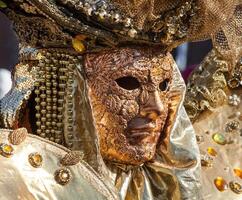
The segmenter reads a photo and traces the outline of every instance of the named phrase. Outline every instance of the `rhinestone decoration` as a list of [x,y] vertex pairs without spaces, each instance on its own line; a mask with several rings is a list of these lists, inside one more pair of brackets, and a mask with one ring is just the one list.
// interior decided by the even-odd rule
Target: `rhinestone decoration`
[[238,168],[236,168],[233,170],[235,175],[242,179],[242,169]]
[[201,163],[202,167],[212,167],[213,165],[213,158],[210,156],[206,154],[205,155],[201,155]]
[[217,177],[214,181],[214,183],[217,189],[221,192],[222,192],[228,189],[228,185],[226,181],[221,177]]
[[28,160],[31,165],[32,166],[36,168],[37,168],[41,167],[43,163],[43,159],[41,155],[38,153],[32,153],[28,156]]
[[219,133],[214,133],[216,134],[213,134],[212,138],[214,142],[218,143],[216,144],[225,145],[226,143],[226,139],[223,135]]
[[202,144],[200,143],[204,142],[204,137],[202,136],[196,135],[196,139],[198,144]]
[[69,169],[65,168],[61,168],[61,169],[56,170],[54,176],[57,183],[61,185],[65,185],[69,183],[72,177],[71,172]]
[[215,157],[216,155],[217,157],[217,153],[215,149],[211,147],[210,146],[207,150],[208,154]]
[[233,121],[226,123],[226,129],[225,127],[226,132],[232,132],[239,129],[239,121],[233,120],[235,121]]
[[234,94],[228,97],[228,101],[229,105],[234,106],[238,106],[240,102],[240,97],[238,95]]
[[232,180],[229,184],[230,189],[235,193],[238,194],[242,194],[242,186],[237,182],[233,181]]
[[0,151],[1,155],[8,158],[12,156],[14,151],[14,149],[11,145],[3,143],[1,144],[0,145]]

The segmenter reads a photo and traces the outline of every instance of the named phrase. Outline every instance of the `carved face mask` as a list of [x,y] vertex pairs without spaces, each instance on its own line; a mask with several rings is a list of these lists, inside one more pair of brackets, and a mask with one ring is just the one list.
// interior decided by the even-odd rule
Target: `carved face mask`
[[89,94],[94,116],[96,126],[99,137],[100,147],[101,153],[105,160],[109,160],[121,163],[137,165],[150,160],[154,157],[156,151],[156,147],[163,129],[168,114],[169,94],[169,83],[170,85],[173,69],[173,60],[171,55],[158,55],[153,49],[134,49],[122,48],[99,53],[87,54],[85,57],[85,67],[89,89]]

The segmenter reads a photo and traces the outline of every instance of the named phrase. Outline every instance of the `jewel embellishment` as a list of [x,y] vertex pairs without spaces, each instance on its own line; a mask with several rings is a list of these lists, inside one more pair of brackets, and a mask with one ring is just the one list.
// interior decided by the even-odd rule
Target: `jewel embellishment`
[[238,95],[234,94],[228,97],[228,101],[229,105],[234,106],[238,106],[240,102],[240,97]]
[[3,144],[5,143],[1,144],[0,145],[0,151],[1,155],[8,158],[12,156],[14,151],[14,149],[11,145],[7,144]]
[[61,185],[65,185],[69,183],[72,177],[71,172],[69,169],[65,168],[61,168],[61,169],[56,170],[54,175],[56,182],[60,184]]
[[204,167],[212,167],[213,165],[213,158],[211,156],[204,154],[206,155],[201,155],[201,165]]
[[229,184],[230,189],[235,193],[238,194],[242,194],[242,186],[237,182],[231,181]]
[[221,192],[222,192],[228,189],[228,185],[226,181],[221,177],[217,177],[214,181],[214,183],[217,189]]
[[242,178],[242,169],[238,168],[236,168],[233,170],[235,175],[239,177],[241,180]]
[[214,133],[216,134],[213,134],[212,138],[214,142],[218,143],[216,144],[225,145],[226,143],[226,139],[223,135],[219,133]]
[[226,123],[226,129],[225,127],[226,132],[232,132],[239,129],[239,121],[235,120],[233,121],[229,121],[231,122]]
[[215,157],[216,155],[217,157],[217,153],[215,149],[211,147],[210,146],[207,150],[208,154]]
[[28,156],[28,160],[31,165],[32,166],[36,168],[37,168],[41,167],[43,163],[43,159],[41,155],[38,153],[32,153]]

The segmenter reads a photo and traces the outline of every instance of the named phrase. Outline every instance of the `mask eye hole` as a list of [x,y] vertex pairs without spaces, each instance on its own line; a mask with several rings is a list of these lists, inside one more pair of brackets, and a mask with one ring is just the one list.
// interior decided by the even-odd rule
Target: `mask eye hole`
[[168,89],[169,83],[169,79],[166,79],[160,83],[159,86],[160,91],[166,91]]
[[136,89],[140,87],[140,84],[137,78],[130,76],[124,76],[126,77],[122,77],[115,80],[118,85],[122,88],[128,90],[132,90]]

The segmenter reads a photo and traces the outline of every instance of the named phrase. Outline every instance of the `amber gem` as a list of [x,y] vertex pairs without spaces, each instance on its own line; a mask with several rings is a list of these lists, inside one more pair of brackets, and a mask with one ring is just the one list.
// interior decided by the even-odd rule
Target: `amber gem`
[[223,135],[219,133],[214,133],[216,134],[213,134],[212,138],[214,142],[218,143],[216,144],[225,145],[226,143],[226,139]]
[[227,188],[228,190],[228,185],[226,181],[221,177],[217,177],[214,181],[214,183],[217,189],[222,192],[226,190]]
[[11,157],[13,154],[14,150],[12,146],[7,144],[1,144],[0,146],[1,154],[2,156],[7,157]]
[[242,179],[242,169],[238,168],[236,168],[232,171],[234,171],[235,175]]
[[217,153],[215,149],[211,147],[210,146],[207,150],[208,154],[212,156],[217,156]]
[[85,51],[85,47],[82,41],[77,38],[73,38],[72,41],[72,45],[73,47],[76,51],[81,53]]

